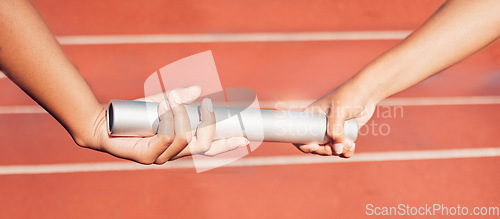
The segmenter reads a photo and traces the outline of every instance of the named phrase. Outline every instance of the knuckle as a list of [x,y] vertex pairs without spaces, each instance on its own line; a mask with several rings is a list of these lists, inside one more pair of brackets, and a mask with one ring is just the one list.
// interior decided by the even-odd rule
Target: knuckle
[[175,137],[176,136],[168,135],[158,135],[158,138],[163,142],[168,143],[166,144],[170,144],[174,141]]

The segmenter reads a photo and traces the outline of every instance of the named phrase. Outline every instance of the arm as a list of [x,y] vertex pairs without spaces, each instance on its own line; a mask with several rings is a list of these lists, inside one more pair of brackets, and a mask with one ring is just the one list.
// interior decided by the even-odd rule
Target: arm
[[481,0],[477,1],[459,0],[452,0],[447,2],[427,21],[407,38],[397,46],[375,60],[352,79],[358,83],[369,86],[369,80],[378,82],[367,87],[366,92],[375,92],[372,96],[376,102],[403,90],[441,71],[478,51],[499,37],[500,33],[500,1],[494,0]]
[[332,144],[326,146],[316,145],[302,145],[298,148],[305,152],[313,152],[328,155],[336,154],[348,157],[352,156],[355,144],[344,139],[342,131],[344,120],[356,117],[360,126],[365,124],[371,117],[377,104],[385,98],[406,89],[431,76],[456,63],[488,45],[500,36],[500,0],[480,0],[476,1],[462,0],[451,0],[440,6],[442,7],[420,27],[399,44],[378,57],[350,79],[333,91],[321,98],[305,110],[309,111],[325,113],[329,114],[328,134],[331,139]]
[[5,0],[0,3],[0,28],[3,32],[0,36],[0,65],[7,76],[57,119],[73,137],[76,142],[84,146],[89,139],[87,134],[95,119],[102,109],[88,86],[75,68],[68,59],[38,13],[28,1],[22,0]]
[[[99,104],[89,87],[76,69],[65,55],[62,49],[34,7],[26,0],[1,0],[0,5],[0,28],[2,32],[0,36],[0,69],[15,83],[63,125],[78,145],[96,150],[107,152],[115,156],[148,164],[155,163],[160,164],[173,159],[197,153],[212,155],[223,152],[248,144],[248,140],[236,138],[213,143],[218,146],[216,151],[210,149],[215,128],[215,118],[211,109],[211,103],[208,99],[202,102],[202,122],[210,128],[199,130],[198,136],[193,137],[189,125],[189,120],[183,103],[197,98],[201,92],[198,87],[191,87],[159,95],[154,101],[161,102],[160,114],[160,134],[146,138],[113,138],[108,135],[106,124],[106,110]],[[166,108],[166,101],[171,108]]]

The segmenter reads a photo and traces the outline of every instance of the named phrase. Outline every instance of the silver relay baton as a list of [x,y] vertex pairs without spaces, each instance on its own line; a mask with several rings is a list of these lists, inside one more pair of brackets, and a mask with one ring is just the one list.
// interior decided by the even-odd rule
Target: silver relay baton
[[[243,136],[251,141],[272,142],[282,142],[306,144],[311,143],[327,143],[328,139],[326,136],[327,130],[327,117],[323,114],[288,111],[268,110],[241,108],[219,107],[215,106],[214,111],[216,122],[216,128],[214,139]],[[156,134],[159,126],[158,103],[154,102],[133,101],[123,100],[111,100],[108,108],[107,119],[108,131],[111,136],[151,136]],[[199,105],[184,105],[188,114],[193,134],[200,122],[200,118]],[[355,119],[349,119],[344,124],[344,136],[352,141],[356,140],[358,133],[358,126]]]

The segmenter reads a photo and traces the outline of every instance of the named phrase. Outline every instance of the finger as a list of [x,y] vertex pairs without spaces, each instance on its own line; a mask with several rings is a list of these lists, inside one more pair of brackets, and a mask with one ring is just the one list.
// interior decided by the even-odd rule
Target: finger
[[174,159],[195,154],[203,153],[209,150],[215,133],[215,116],[213,111],[213,107],[212,103],[210,99],[207,98],[202,101],[200,108],[201,120],[197,127],[196,136],[193,136],[187,147],[182,150]]
[[[322,147],[318,144],[307,144],[303,145],[299,144],[294,144],[299,150],[305,153],[312,153],[324,155],[328,155],[328,150],[324,149],[324,144]],[[326,115],[326,113],[328,110],[329,104],[325,104],[325,100],[321,100],[316,102],[315,102],[310,105],[306,108],[305,108],[303,112],[314,113]]]
[[[322,155],[333,155],[332,147],[330,145],[308,144],[300,145],[302,144],[294,144],[298,149],[305,153],[312,153]],[[329,111],[330,104],[325,103],[324,99],[319,101],[314,103],[308,106],[304,111],[305,112],[313,113],[317,113],[325,115],[325,113]]]
[[352,157],[355,151],[355,143],[352,143],[352,145],[347,151],[343,152],[343,154],[339,157],[348,158]]
[[299,150],[305,153],[311,153],[315,152],[315,151],[320,149],[320,145],[318,144],[308,144],[302,145],[298,144],[294,144]]
[[334,154],[332,150],[331,146],[327,145],[319,145],[319,148],[312,153],[321,155],[330,156]]
[[[226,152],[236,149],[236,148],[245,146],[249,144],[249,142],[246,138],[242,137],[232,137],[232,138],[216,140],[211,143],[210,148],[209,150],[203,153],[204,155],[209,156],[213,156]],[[190,148],[196,147],[197,143],[197,139],[194,135],[192,140],[185,149],[175,156],[172,160],[178,159],[185,156],[189,156],[192,155],[192,151],[194,151]]]
[[113,155],[118,157],[135,161],[144,164],[150,164],[154,162],[159,155],[163,153],[168,146],[173,140],[173,136],[157,135],[156,136],[145,138],[107,138],[103,143],[102,150],[107,152]]
[[181,158],[186,156],[190,156],[192,155],[191,151],[194,150],[191,148],[194,148],[197,144],[197,140],[196,136],[193,136],[192,139],[184,149],[180,152],[171,158],[170,160],[173,160]]
[[354,153],[355,144],[351,139],[347,138],[345,138],[343,143],[337,143],[340,144],[342,148],[342,154],[339,154],[340,157],[347,158],[351,157]]
[[158,155],[156,160],[155,161],[156,164],[161,164],[165,162],[165,161],[161,159],[157,159],[162,156],[161,155],[165,154],[164,156],[168,156],[165,153],[168,148],[173,142],[175,138],[175,129],[174,131],[175,126],[173,113],[169,106],[168,102],[166,100],[162,100],[159,105],[159,120],[160,120],[157,137],[158,136],[164,136],[164,137],[169,139],[169,140],[165,146],[163,152]]
[[327,134],[329,138],[330,136],[334,152],[337,154],[341,154],[342,152],[342,147],[343,147],[341,143],[344,141],[344,133],[343,135],[344,124],[346,117],[342,111],[339,107],[332,107],[329,112],[328,119],[328,125]]
[[[196,100],[201,94],[201,87],[199,86],[191,86],[186,88],[176,89],[181,99],[182,104],[183,103],[190,103]],[[164,97],[168,97],[168,96],[171,91],[166,91],[168,92],[160,93],[143,98],[136,99],[136,101],[145,101],[156,102],[160,102],[166,98]]]
[[175,126],[173,113],[167,101],[166,100],[162,100],[159,105],[159,118],[160,122],[158,130],[158,135],[163,135],[174,136],[175,134],[174,128]]
[[182,103],[181,99],[176,90],[170,92],[168,98],[168,102],[172,111],[174,119],[174,130],[175,136],[174,140],[170,146],[157,158],[157,163],[164,163],[171,159],[185,148],[192,139],[191,129],[190,125],[190,121],[186,110]]
[[146,138],[111,138],[102,149],[112,155],[118,157],[131,160],[143,164],[151,164],[155,162],[158,157],[165,151],[165,148],[174,140],[168,136],[160,135],[155,136]]
[[230,137],[232,138],[224,139],[217,140],[213,142],[212,143],[210,149],[203,154],[209,156],[214,156],[225,152],[233,150],[239,147],[243,147],[249,144],[249,142],[246,138],[242,137]]
[[194,154],[205,152],[209,150],[215,133],[216,123],[214,111],[212,101],[208,98],[204,98],[200,106],[201,121],[198,125],[196,133],[197,137],[197,143],[195,148],[190,148],[192,149],[191,153]]
[[332,146],[333,150],[337,156],[338,155],[339,155],[343,153],[345,149],[344,150],[344,146],[343,143],[334,143]]

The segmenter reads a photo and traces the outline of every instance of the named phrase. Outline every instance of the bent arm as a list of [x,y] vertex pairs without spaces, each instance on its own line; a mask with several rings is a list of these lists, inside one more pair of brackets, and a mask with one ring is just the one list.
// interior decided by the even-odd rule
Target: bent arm
[[479,0],[475,1],[465,0],[450,0],[441,6],[439,10],[420,27],[398,45],[383,54],[373,61],[346,83],[365,93],[363,95],[376,102],[401,91],[441,71],[483,48],[499,37],[500,33],[500,0]]
[[[89,87],[76,69],[65,55],[62,49],[36,10],[28,0],[1,0],[0,5],[0,58],[0,70],[4,71],[7,76],[50,113],[65,127],[78,145],[96,150],[106,152],[118,157],[132,160],[145,164],[162,164],[167,161],[195,154],[216,155],[248,144],[247,139],[235,137],[212,142],[215,125],[210,122],[216,120],[207,99],[201,103],[203,110],[201,119],[207,126],[202,130],[197,130],[196,138],[192,136],[190,127],[185,125],[189,118],[182,103],[177,101],[193,100],[199,97],[201,90],[195,87],[177,90],[168,93],[171,98],[165,98],[165,94],[161,94],[162,99],[156,101],[163,103],[161,118],[159,129],[170,126],[175,127],[174,132],[162,133],[150,137],[130,138],[110,137],[107,132],[106,119],[106,110],[99,104]],[[165,107],[168,100],[170,108]],[[215,145],[214,151],[210,148]],[[177,95],[177,92],[184,95]]]
[[31,3],[26,0],[1,0],[0,5],[0,28],[2,32],[0,36],[0,67],[9,78],[20,87],[32,98],[43,107],[59,121],[73,137],[78,144],[84,144],[96,118],[103,109],[99,104],[89,87],[76,69],[68,59],[45,23]]
[[338,154],[344,157],[351,157],[355,149],[355,143],[344,140],[343,125],[347,119],[355,118],[360,126],[364,125],[372,116],[378,103],[385,98],[408,88],[454,64],[486,46],[499,37],[500,33],[500,0],[450,0],[443,4],[425,23],[399,44],[382,54],[347,81],[309,106],[305,111],[329,114],[327,133],[331,142],[326,146],[314,144],[298,146],[301,151],[326,155]]

